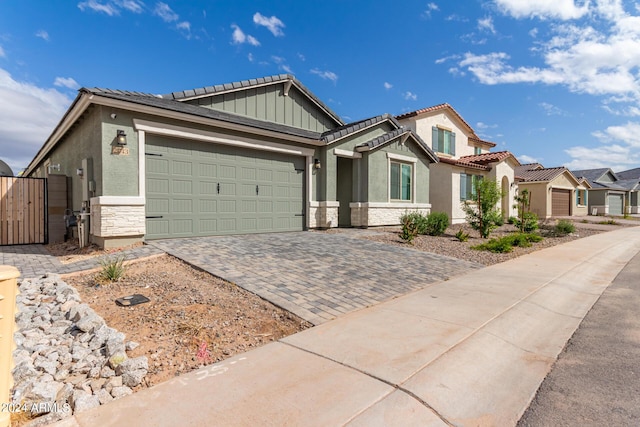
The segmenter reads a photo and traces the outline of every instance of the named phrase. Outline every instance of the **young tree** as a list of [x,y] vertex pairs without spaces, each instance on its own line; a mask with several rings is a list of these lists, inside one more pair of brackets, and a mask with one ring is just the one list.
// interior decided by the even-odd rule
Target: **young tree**
[[516,194],[514,198],[518,212],[518,217],[514,224],[519,228],[520,232],[525,232],[529,233],[538,229],[538,218],[536,214],[531,212],[530,211],[531,194],[528,189],[523,189],[520,194]]
[[472,204],[465,200],[462,207],[466,215],[466,220],[473,229],[479,232],[482,238],[487,238],[491,232],[502,222],[502,214],[501,210],[497,205],[502,197],[502,192],[496,181],[483,179],[476,184],[476,203]]

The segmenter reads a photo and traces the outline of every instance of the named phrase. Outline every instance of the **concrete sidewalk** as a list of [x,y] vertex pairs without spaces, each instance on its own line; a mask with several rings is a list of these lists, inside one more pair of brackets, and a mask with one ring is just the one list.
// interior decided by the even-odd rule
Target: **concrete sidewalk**
[[597,299],[631,258],[640,251],[640,226],[600,234],[543,250],[442,282],[391,301],[352,313],[282,340],[182,376],[63,421],[57,426],[117,426],[134,424],[139,426],[208,425],[283,425],[328,426],[410,425],[431,426],[462,425],[515,425],[566,343]]

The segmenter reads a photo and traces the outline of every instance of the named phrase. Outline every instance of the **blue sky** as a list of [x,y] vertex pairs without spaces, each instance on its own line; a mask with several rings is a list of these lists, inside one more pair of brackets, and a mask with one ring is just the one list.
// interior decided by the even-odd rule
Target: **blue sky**
[[523,163],[538,161],[549,167],[565,165],[572,169],[608,167],[619,171],[640,166],[640,2],[611,0],[375,1],[353,0],[297,1],[209,1],[93,0],[70,1],[0,0],[0,157],[17,172],[26,166],[52,131],[82,86],[140,91],[157,94],[289,72],[294,75],[347,122],[385,113],[397,114],[449,102],[483,138],[498,144],[494,151],[509,150]]

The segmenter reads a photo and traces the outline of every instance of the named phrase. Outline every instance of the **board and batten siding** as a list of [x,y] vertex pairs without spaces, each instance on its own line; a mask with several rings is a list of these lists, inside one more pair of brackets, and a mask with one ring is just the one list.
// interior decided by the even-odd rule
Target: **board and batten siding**
[[185,102],[220,111],[224,111],[257,119],[303,129],[315,132],[324,132],[336,127],[335,121],[310,100],[295,87],[291,87],[286,97],[283,92],[283,85],[273,85],[222,94],[191,100]]

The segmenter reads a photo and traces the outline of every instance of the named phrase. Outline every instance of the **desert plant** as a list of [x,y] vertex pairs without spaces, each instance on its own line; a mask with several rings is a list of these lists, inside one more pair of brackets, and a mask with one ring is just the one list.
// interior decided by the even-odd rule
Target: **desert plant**
[[534,213],[530,212],[531,194],[528,189],[524,189],[518,194],[516,194],[514,198],[518,212],[518,217],[514,219],[514,225],[519,228],[521,233],[531,233],[539,228],[539,223],[538,216]]
[[432,212],[426,217],[424,233],[431,236],[440,236],[445,232],[449,225],[449,218],[447,214],[443,212]]
[[564,219],[562,219],[558,221],[559,222],[555,225],[554,230],[555,234],[562,236],[575,232],[575,226],[570,220]]
[[502,215],[501,210],[496,206],[502,197],[502,193],[496,181],[483,179],[477,183],[476,192],[477,196],[474,205],[466,201],[463,203],[462,208],[465,213],[467,221],[472,228],[480,233],[482,238],[487,238],[493,229],[494,230],[502,220]]
[[415,238],[423,228],[424,221],[421,219],[425,217],[417,212],[413,212],[409,213],[406,213],[400,217],[402,229],[401,233],[399,235],[400,238],[404,240],[408,243],[412,243]]
[[471,247],[472,249],[479,250],[485,250],[496,253],[506,253],[511,252],[514,246],[523,247],[530,247],[532,242],[538,242],[543,239],[540,235],[533,233],[516,233],[497,239],[492,239],[485,243]]
[[125,257],[122,255],[118,256],[112,257],[106,257],[100,260],[101,270],[99,276],[104,280],[113,282],[118,281],[123,278],[127,267],[124,266],[124,261]]
[[455,236],[460,242],[464,242],[468,241],[469,237],[469,233],[465,232],[462,228],[456,232]]
[[613,218],[609,218],[609,219],[598,222],[598,224],[607,225],[617,225],[618,223]]

